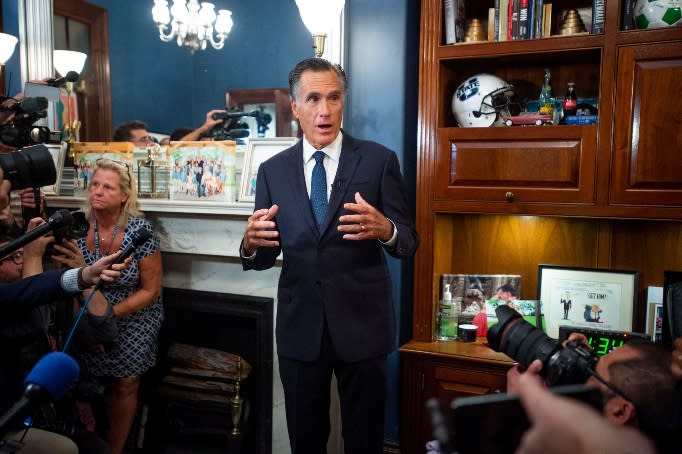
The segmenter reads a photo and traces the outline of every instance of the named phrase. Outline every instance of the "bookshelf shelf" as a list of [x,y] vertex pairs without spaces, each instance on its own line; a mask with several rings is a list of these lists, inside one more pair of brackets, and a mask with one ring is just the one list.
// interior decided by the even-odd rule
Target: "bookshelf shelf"
[[[480,350],[463,360],[444,351],[436,357],[427,353],[441,344],[432,337],[440,292],[438,278],[443,273],[521,274],[525,282],[534,282],[540,262],[582,267],[636,270],[640,273],[638,299],[644,302],[647,286],[662,286],[664,270],[682,269],[682,255],[665,252],[682,250],[682,163],[676,143],[680,143],[682,104],[677,100],[682,69],[682,27],[650,30],[624,30],[622,16],[626,0],[605,0],[603,34],[554,36],[559,15],[568,8],[591,9],[593,0],[552,0],[552,37],[511,41],[444,44],[443,0],[422,0],[419,83],[416,222],[422,240],[415,258],[412,339],[400,349],[409,366],[403,368],[403,416],[400,448],[404,452],[420,452],[433,431],[423,403],[434,396],[446,404],[450,399],[502,389],[500,370],[490,370]],[[472,76],[485,73],[495,75],[514,87],[514,100],[520,103],[538,99],[546,67],[551,71],[554,96],[564,96],[568,82],[574,82],[579,98],[596,98],[598,124],[579,126],[520,126],[477,128],[459,127],[452,111],[452,100],[458,86]],[[496,0],[464,0],[467,18],[486,19]],[[636,305],[633,330],[644,330],[645,304]],[[533,284],[522,289],[521,299],[538,299]],[[494,386],[479,386],[486,380],[496,379]]]

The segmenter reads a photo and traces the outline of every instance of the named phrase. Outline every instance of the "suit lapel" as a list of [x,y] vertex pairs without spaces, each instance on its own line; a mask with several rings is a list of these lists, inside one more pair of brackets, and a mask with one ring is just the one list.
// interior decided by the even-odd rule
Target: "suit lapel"
[[343,200],[355,171],[360,160],[360,155],[354,142],[351,137],[344,132],[342,147],[338,169],[333,183],[328,206],[327,215],[321,229],[320,236],[326,231],[330,224],[333,224],[337,216]]
[[306,187],[305,181],[303,161],[303,149],[302,142],[300,139],[296,146],[291,152],[290,159],[285,160],[289,169],[281,174],[286,175],[293,175],[294,177],[289,179],[292,190],[291,192],[296,206],[304,206],[309,208],[303,210],[303,217],[313,231],[317,234],[317,224],[313,213],[311,204]]

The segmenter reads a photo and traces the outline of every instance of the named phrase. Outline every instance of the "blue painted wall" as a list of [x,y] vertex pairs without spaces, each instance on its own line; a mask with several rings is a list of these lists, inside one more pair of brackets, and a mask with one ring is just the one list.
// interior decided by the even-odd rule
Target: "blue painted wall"
[[[114,125],[135,118],[145,120],[153,131],[168,132],[177,127],[199,126],[208,110],[224,106],[225,90],[287,86],[288,71],[301,59],[312,56],[311,37],[301,21],[294,0],[251,0],[247,2],[216,0],[216,8],[226,8],[232,11],[235,24],[223,49],[218,51],[211,48],[192,55],[175,44],[161,42],[151,16],[152,0],[90,0],[108,10],[112,92]],[[346,106],[344,127],[351,135],[379,142],[395,150],[400,160],[413,208],[415,199],[417,99],[419,24],[419,0],[346,0],[346,69],[351,83]],[[399,343],[404,343],[411,335],[412,293],[412,264],[388,258],[393,281],[394,302],[399,324]],[[398,353],[389,356],[386,438],[393,441],[399,439],[400,383]],[[3,0],[4,27],[6,32],[18,35],[16,1]],[[19,60],[17,51],[7,67],[16,72],[10,93],[19,91],[18,76]]]

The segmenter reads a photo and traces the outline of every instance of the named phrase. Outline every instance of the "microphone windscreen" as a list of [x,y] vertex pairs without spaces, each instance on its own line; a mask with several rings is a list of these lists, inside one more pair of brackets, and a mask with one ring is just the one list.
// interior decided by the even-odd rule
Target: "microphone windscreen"
[[66,393],[79,377],[79,367],[76,361],[72,357],[65,353],[61,352],[51,352],[40,359],[26,377],[24,381],[24,385],[38,385],[47,390],[53,399],[58,400]]
[[149,230],[143,228],[139,228],[135,233],[133,237],[132,242],[135,247],[138,247],[145,243],[148,239],[152,237],[151,231],[150,233]]
[[65,77],[66,81],[71,82],[76,82],[79,78],[79,73],[75,71],[68,71]]

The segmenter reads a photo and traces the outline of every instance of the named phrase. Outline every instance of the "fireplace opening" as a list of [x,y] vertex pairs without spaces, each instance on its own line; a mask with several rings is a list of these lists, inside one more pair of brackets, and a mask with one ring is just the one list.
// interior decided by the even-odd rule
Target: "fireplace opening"
[[[170,288],[164,288],[165,319],[160,333],[157,366],[144,377],[140,393],[140,412],[132,438],[138,438],[137,446],[145,452],[182,452],[183,447],[197,453],[224,452],[270,454],[272,441],[273,315],[273,298]],[[213,402],[198,402],[191,399],[174,399],[162,391],[162,382],[174,364],[168,357],[169,349],[178,344],[214,349],[237,355],[245,360],[253,369],[238,387],[241,400],[240,434],[234,434],[232,417],[236,405],[229,403],[233,395],[226,391],[225,398]]]

